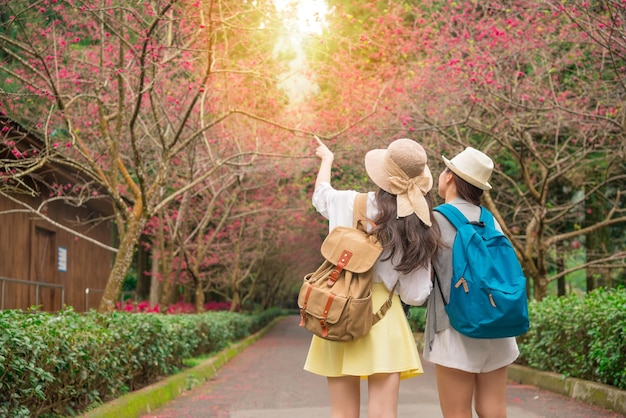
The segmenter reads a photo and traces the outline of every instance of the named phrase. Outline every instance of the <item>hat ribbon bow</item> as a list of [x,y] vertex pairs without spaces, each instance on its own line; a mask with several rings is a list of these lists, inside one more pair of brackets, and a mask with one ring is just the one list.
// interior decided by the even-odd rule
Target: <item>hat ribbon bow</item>
[[424,196],[429,191],[430,179],[426,176],[418,176],[411,178],[396,176],[389,177],[391,189],[391,193],[397,195],[397,217],[404,217],[414,213],[427,225],[431,226],[430,217],[428,211],[428,205]]

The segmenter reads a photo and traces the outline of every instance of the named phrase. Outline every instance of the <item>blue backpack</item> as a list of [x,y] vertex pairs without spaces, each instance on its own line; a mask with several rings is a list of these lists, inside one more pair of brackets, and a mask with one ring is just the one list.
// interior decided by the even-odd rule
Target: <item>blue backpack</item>
[[474,338],[501,338],[521,335],[527,331],[529,327],[526,280],[515,252],[508,238],[495,228],[493,215],[486,209],[482,207],[479,222],[471,222],[456,208],[449,204],[443,204],[433,209],[443,214],[457,229],[452,249],[452,263],[453,271],[449,301],[447,302],[435,273],[435,278],[443,299],[445,308],[453,328],[462,334]]

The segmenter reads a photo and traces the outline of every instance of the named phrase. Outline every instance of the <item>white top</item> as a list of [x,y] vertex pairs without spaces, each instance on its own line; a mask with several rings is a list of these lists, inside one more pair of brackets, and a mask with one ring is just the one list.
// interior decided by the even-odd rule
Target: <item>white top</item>
[[[398,280],[399,282],[395,291],[406,304],[417,306],[423,305],[432,290],[431,273],[431,267],[430,262],[427,269],[421,268],[414,270],[408,274],[401,273],[395,270],[391,260],[383,261],[379,259],[374,266],[374,282],[382,282],[390,290]],[[329,231],[338,226],[353,226],[353,210],[354,202],[357,192],[353,190],[335,190],[328,182],[319,184],[313,194],[312,201],[313,205],[319,213],[329,220]],[[366,216],[370,219],[376,219],[377,209],[374,192],[368,192]],[[398,259],[398,253],[394,258]]]

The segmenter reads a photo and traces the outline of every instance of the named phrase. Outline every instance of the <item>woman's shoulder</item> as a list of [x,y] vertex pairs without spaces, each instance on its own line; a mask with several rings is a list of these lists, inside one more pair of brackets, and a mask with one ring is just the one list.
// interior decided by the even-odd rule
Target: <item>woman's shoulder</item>
[[348,190],[336,189],[328,183],[320,183],[314,191],[313,198],[314,206],[316,201],[325,201],[331,203],[339,202],[340,204],[354,201],[355,198],[358,192],[354,190]]
[[320,183],[313,193],[312,202],[317,211],[330,221],[330,229],[339,225],[352,226],[352,213],[357,192],[353,190],[338,190],[334,188],[327,183]]
[[[466,217],[470,220],[477,220],[480,216],[480,207],[472,203],[460,198],[456,198],[446,203],[453,206],[457,209]],[[439,212],[435,210],[435,215],[438,221],[441,219],[446,219],[444,215]]]
[[[481,215],[481,206],[479,206],[460,198],[457,198],[447,202],[459,210],[468,220],[473,221],[478,221]],[[441,229],[441,224],[452,226],[452,225],[447,219],[444,215],[437,211],[434,211],[434,215],[439,224]],[[494,222],[496,229],[501,231],[501,227],[498,222],[494,216]]]

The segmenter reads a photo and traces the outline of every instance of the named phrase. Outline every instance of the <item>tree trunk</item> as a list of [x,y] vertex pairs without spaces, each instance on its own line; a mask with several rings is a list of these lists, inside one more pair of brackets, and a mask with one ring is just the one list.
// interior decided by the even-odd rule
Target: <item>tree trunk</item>
[[201,283],[198,283],[195,290],[195,303],[196,313],[200,313],[204,312],[204,308],[205,298],[203,287]]
[[533,282],[534,300],[539,301],[543,300],[547,296],[548,292],[549,278],[546,259],[546,249],[541,249],[538,253],[536,260],[536,264],[535,277],[533,277]]
[[596,288],[594,276],[591,270],[591,269],[588,268],[584,271],[586,271],[586,292],[588,293],[595,289]]
[[165,240],[164,223],[162,219],[161,219],[157,233],[158,234],[159,248],[160,255],[158,264],[161,277],[160,307],[161,311],[165,312],[170,304],[171,300],[171,295],[172,285],[171,281],[172,273],[172,258],[171,249],[168,244],[169,242]]
[[137,245],[144,223],[141,218],[137,219],[131,216],[126,225],[126,231],[120,242],[120,243],[113,267],[110,273],[108,281],[104,290],[104,293],[99,305],[98,311],[102,313],[109,313],[114,311],[116,307],[116,302],[119,296],[124,279],[129,267],[133,260],[134,251]]
[[[557,246],[556,263],[557,273],[562,272],[565,268],[564,251],[562,243],[558,243]],[[565,277],[559,277],[557,280],[557,294],[559,297],[567,295],[566,294]]]
[[159,269],[159,264],[156,259],[156,255],[153,250],[152,255],[151,279],[150,288],[150,305],[153,306],[158,305],[161,297],[162,291],[162,284],[158,277]]
[[[585,254],[586,262],[590,262],[602,258],[604,254],[607,254],[611,252],[607,245],[610,239],[609,234],[609,229],[605,227],[591,232],[585,236]],[[597,268],[591,267],[587,267],[586,272],[586,292],[590,292],[598,287],[606,286],[608,281],[610,281],[610,274]],[[585,202],[585,219],[584,224],[585,226],[597,224],[603,220],[603,216],[602,203],[594,199],[587,199]]]
[[147,273],[150,267],[149,264],[149,257],[150,255],[143,244],[144,240],[143,236],[137,248],[137,284],[136,286],[137,300],[147,300],[150,296],[151,279],[149,274]]
[[557,280],[557,294],[559,297],[566,296],[567,292],[566,290],[566,286],[565,277],[559,277]]
[[238,311],[241,303],[241,300],[239,292],[239,288],[236,279],[234,279],[230,282],[232,283],[231,288],[232,292],[231,303],[230,312],[234,312]]
[[534,294],[534,300],[539,301],[543,300],[547,295],[547,288],[548,282],[547,277],[545,274],[534,278],[534,288],[533,286]]

